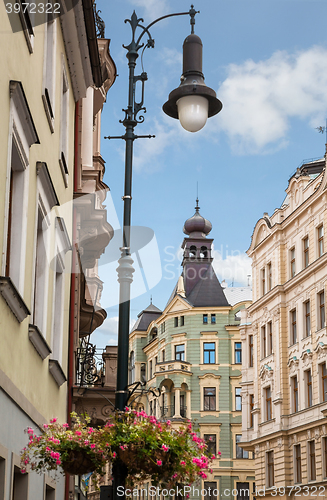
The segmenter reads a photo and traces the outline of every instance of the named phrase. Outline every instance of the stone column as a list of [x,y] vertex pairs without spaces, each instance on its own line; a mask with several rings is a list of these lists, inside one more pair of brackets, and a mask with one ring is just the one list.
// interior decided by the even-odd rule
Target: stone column
[[180,388],[175,388],[175,405],[174,418],[181,418],[180,411]]
[[191,390],[187,390],[186,393],[186,415],[187,419],[191,419]]

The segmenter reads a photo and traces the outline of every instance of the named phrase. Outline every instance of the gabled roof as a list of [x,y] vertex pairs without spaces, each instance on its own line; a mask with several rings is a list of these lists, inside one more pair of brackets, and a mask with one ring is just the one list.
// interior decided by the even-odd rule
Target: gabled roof
[[131,331],[132,332],[136,330],[139,331],[147,331],[148,327],[152,321],[153,321],[159,317],[162,313],[162,311],[151,303],[149,306],[138,314],[138,318]]
[[229,305],[219,281],[211,264],[202,279],[200,279],[191,292],[187,297],[187,300],[195,307],[225,307]]
[[247,301],[252,301],[252,287],[248,286],[243,286],[245,287],[227,287],[223,290],[226,297],[229,303],[233,306],[238,303],[240,302]]

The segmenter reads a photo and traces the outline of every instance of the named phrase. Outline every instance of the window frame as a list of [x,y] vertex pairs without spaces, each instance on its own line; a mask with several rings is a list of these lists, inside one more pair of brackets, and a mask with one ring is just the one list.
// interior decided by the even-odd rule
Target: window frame
[[241,395],[242,388],[240,387],[235,387],[235,411],[242,411],[242,393]]
[[[204,440],[207,445],[207,449],[206,453],[210,456],[214,455],[216,458],[217,452],[217,438],[216,434],[204,434],[203,437]],[[212,447],[213,449],[213,450],[211,449]]]
[[266,452],[266,457],[267,483],[267,487],[270,488],[274,486],[275,479],[274,474],[274,452],[275,451],[271,450]]
[[303,238],[302,242],[303,246],[303,269],[307,268],[309,265],[309,236],[307,235]]
[[311,440],[309,441],[308,442],[308,475],[309,481],[315,481],[317,473],[316,468],[316,455],[315,440]]
[[206,324],[207,326],[208,322],[208,314],[203,314],[203,324]]
[[303,303],[304,317],[304,338],[306,338],[310,336],[311,334],[311,309],[310,298]]
[[[236,341],[238,342],[234,342],[234,364],[242,364],[242,344],[241,340],[240,342]],[[236,360],[239,359],[239,361]],[[241,347],[236,347],[239,346]]]
[[[175,356],[175,360],[178,361],[185,361],[185,345],[184,343],[182,344],[177,344],[174,346]],[[179,350],[176,348],[180,348],[183,347],[183,350]]]
[[306,386],[306,408],[311,408],[309,407],[313,406],[313,397],[312,376],[311,369],[309,369],[304,371]]
[[214,313],[215,314],[211,314],[211,324],[216,324],[216,314]]
[[[235,434],[235,458],[238,459],[249,459],[249,452],[238,446],[238,443],[241,442],[242,434]],[[237,456],[240,455],[242,456]]]
[[295,246],[293,246],[290,250],[290,278],[293,278],[296,274],[296,259]]
[[294,483],[297,484],[302,483],[302,472],[301,453],[301,443],[294,445]]
[[263,359],[267,357],[267,350],[266,333],[266,326],[265,324],[261,326],[261,348],[262,358],[260,359]]
[[297,343],[297,313],[296,308],[290,311],[290,345],[293,345]]
[[318,301],[317,299],[318,313],[318,330],[324,329],[326,324],[325,309],[325,291],[323,290],[317,294]]
[[250,418],[249,421],[250,427],[248,428],[253,428],[254,426],[254,417],[252,411],[253,413],[254,405],[254,394],[249,394],[249,408],[250,412],[249,414]]
[[[217,394],[216,387],[203,387],[203,402],[204,406],[203,407],[203,411],[216,411],[216,396]],[[206,391],[211,391],[215,394],[206,394]],[[207,404],[206,402],[206,397],[208,400]],[[211,406],[215,406],[212,409]]]
[[272,321],[269,321],[267,324],[267,356],[273,354],[273,336]]
[[323,224],[320,224],[317,228],[317,256],[318,258],[322,256],[324,252],[324,228]]
[[249,367],[253,367],[254,365],[254,337],[253,335],[249,335]]
[[268,421],[272,420],[272,399],[271,386],[267,386],[269,387],[264,388],[265,394],[265,413],[266,421]]
[[291,377],[292,400],[292,412],[295,413],[299,411],[299,395],[298,378],[296,374],[295,376]]
[[[214,342],[205,342],[207,341],[203,342],[203,364],[216,364],[216,343]],[[213,345],[214,347],[213,349],[207,348],[206,349],[206,345]],[[205,354],[208,353],[209,353],[209,361],[206,361],[206,357]],[[213,356],[214,360],[212,362],[211,359],[212,358],[211,354],[213,351]]]

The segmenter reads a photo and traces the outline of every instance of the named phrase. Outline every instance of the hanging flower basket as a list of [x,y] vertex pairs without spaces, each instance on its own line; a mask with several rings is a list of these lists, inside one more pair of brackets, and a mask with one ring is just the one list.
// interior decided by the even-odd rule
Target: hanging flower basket
[[67,473],[74,475],[82,475],[91,472],[95,472],[97,465],[84,450],[72,450],[68,453],[68,457],[63,460],[61,464],[62,469]]
[[178,484],[190,484],[200,477],[206,480],[211,460],[217,457],[209,457],[206,453],[207,445],[192,428],[191,422],[184,423],[177,429],[172,428],[170,421],[160,422],[153,416],[148,416],[144,411],[140,412],[126,408],[126,412],[118,412],[101,428],[90,428],[90,418],[86,416],[81,420],[76,413],[72,413],[73,425],[59,424],[54,418],[45,427],[43,435],[38,436],[30,427],[26,431],[29,436],[29,443],[21,452],[22,472],[26,472],[27,467],[41,473],[53,470],[78,475],[93,472],[92,477],[93,484],[97,487],[105,469],[106,462],[111,462],[114,468],[126,467],[127,475],[126,486],[132,486],[137,482],[149,480],[154,484],[165,484],[168,488]]

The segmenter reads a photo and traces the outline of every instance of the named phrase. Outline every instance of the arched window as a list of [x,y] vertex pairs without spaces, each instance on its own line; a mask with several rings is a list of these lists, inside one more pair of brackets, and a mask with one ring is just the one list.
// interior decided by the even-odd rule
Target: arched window
[[196,257],[196,255],[197,249],[195,245],[191,245],[193,246],[190,246],[189,252],[189,256],[192,257]]
[[129,368],[130,372],[130,377],[129,383],[132,384],[135,382],[135,356],[134,351],[131,351],[130,356],[130,364]]
[[200,257],[203,258],[207,258],[208,254],[208,250],[206,246],[202,246],[200,252]]

